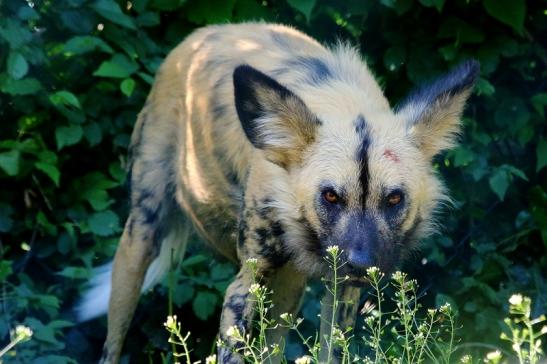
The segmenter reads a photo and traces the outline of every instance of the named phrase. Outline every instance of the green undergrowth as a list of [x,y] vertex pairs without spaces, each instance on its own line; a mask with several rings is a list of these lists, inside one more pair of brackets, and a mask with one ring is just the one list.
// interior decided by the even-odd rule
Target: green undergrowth
[[[491,350],[482,357],[475,359],[467,352],[470,346],[461,339],[457,319],[458,313],[447,302],[436,308],[423,309],[417,298],[418,284],[401,271],[394,272],[389,279],[376,267],[368,268],[364,278],[369,285],[368,299],[361,309],[357,325],[362,325],[363,335],[357,335],[353,327],[340,327],[336,322],[337,308],[344,304],[360,304],[356,302],[341,302],[337,293],[349,277],[336,274],[345,263],[341,260],[341,250],[334,245],[327,249],[328,254],[325,258],[333,273],[331,278],[326,280],[326,293],[334,298],[332,316],[322,318],[330,327],[328,334],[321,338],[318,331],[308,337],[298,328],[304,320],[286,312],[275,318],[268,314],[273,307],[270,297],[275,293],[259,283],[261,278],[255,275],[255,281],[249,289],[251,299],[255,304],[254,333],[243,332],[236,326],[230,327],[225,335],[237,345],[233,348],[221,340],[217,340],[217,346],[227,348],[244,359],[245,363],[259,364],[288,361],[283,352],[284,342],[267,342],[267,331],[285,328],[295,332],[306,349],[306,354],[296,359],[295,364],[313,364],[338,362],[342,364],[357,363],[371,364],[388,363],[413,364],[428,363],[442,364],[459,363],[483,363],[496,364],[505,363],[536,364],[541,362],[543,355],[540,338],[547,333],[547,320],[544,314],[536,318],[531,317],[531,299],[517,293],[509,299],[509,317],[504,319],[506,326],[499,337],[511,343],[512,352],[506,352],[492,344],[484,343]],[[169,342],[174,345],[171,355],[176,362],[189,364],[194,363],[190,357],[191,348],[188,343],[190,332],[182,333],[181,324],[175,315],[168,317],[164,325],[170,335]],[[205,358],[205,363],[216,363],[215,353]],[[251,259],[246,263],[252,269],[255,262]],[[170,363],[171,356],[166,356],[163,363]]]

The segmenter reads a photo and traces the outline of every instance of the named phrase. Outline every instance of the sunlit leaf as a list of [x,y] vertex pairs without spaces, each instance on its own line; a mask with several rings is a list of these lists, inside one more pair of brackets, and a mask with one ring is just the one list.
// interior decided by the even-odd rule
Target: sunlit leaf
[[127,28],[135,30],[136,26],[133,18],[122,12],[120,6],[113,0],[96,0],[91,6],[97,13],[116,24],[120,25]]

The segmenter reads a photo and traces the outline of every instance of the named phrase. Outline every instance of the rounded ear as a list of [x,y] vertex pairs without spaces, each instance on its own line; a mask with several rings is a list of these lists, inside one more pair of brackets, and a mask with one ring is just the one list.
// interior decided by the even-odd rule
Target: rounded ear
[[311,112],[300,98],[273,79],[261,72],[247,65],[240,65],[234,71],[233,76],[235,103],[237,113],[246,136],[255,147],[262,149],[269,160],[285,168],[291,164],[300,161],[303,150],[315,140],[317,128],[321,124],[317,117]]
[[444,75],[414,92],[397,108],[397,112],[407,124],[410,136],[427,157],[431,158],[441,151],[453,147],[461,127],[460,118],[467,100],[480,73],[480,64],[473,59],[462,63]]

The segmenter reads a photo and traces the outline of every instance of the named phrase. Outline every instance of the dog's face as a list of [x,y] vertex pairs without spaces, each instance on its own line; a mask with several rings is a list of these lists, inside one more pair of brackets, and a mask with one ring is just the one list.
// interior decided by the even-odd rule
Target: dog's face
[[267,159],[285,169],[291,186],[290,199],[293,208],[298,210],[301,216],[298,223],[309,231],[309,238],[299,244],[292,253],[313,272],[324,271],[326,248],[334,244],[343,250],[344,270],[354,276],[362,276],[366,267],[377,266],[384,271],[390,271],[411,251],[416,241],[425,236],[432,226],[433,214],[439,202],[446,198],[442,187],[431,165],[431,158],[440,151],[451,146],[459,127],[459,118],[478,73],[478,64],[469,61],[428,86],[415,92],[397,111],[381,108],[375,111],[363,110],[359,112],[332,112],[316,107],[315,113],[294,93],[262,73],[248,66],[239,66],[234,73],[236,108],[247,137],[257,148],[262,149]]

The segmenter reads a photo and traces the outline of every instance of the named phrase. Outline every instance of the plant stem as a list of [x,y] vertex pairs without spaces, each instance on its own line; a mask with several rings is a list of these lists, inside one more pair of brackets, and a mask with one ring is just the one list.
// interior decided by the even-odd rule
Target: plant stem
[[16,345],[23,339],[20,338],[16,338],[16,339],[12,341],[5,347],[1,350],[0,351],[0,357],[2,357],[4,355],[11,349]]
[[333,301],[331,318],[330,327],[330,331],[329,340],[327,346],[328,352],[327,359],[327,363],[331,363],[332,353],[333,353],[335,322],[337,314],[338,302],[337,297],[338,275],[337,277],[338,269],[338,254],[333,254],[333,285],[332,289]]

